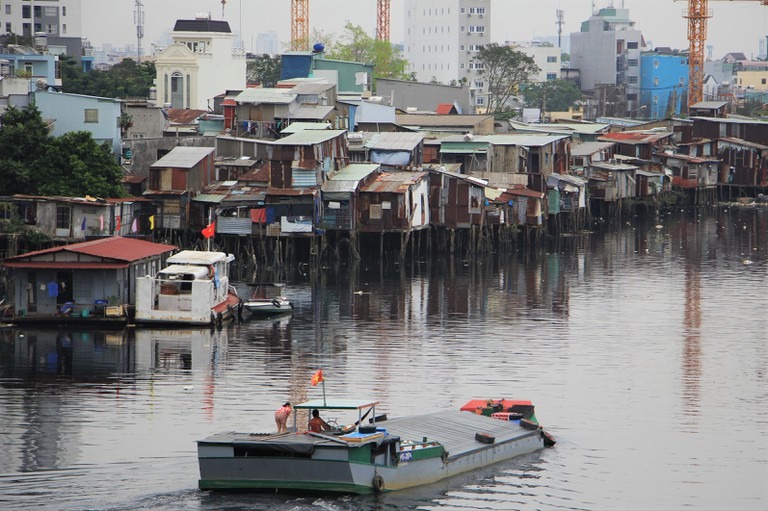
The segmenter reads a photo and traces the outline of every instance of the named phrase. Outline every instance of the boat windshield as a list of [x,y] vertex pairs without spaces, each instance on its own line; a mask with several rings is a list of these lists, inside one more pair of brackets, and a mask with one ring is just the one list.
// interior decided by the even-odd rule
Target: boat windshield
[[[319,399],[298,404],[294,406],[294,410],[308,410],[317,409],[321,411],[325,410],[348,411],[357,411],[357,420],[356,424],[359,425],[370,416],[371,423],[375,423],[376,414],[375,410],[376,406],[380,402],[373,400],[364,400],[342,399],[327,400]],[[294,431],[298,431],[297,426],[297,414],[294,414],[294,423],[293,425]]]

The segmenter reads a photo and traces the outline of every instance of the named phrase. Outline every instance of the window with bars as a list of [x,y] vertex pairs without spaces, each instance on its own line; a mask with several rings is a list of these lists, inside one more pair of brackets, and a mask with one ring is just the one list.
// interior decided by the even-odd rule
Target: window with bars
[[97,123],[98,121],[98,110],[96,109],[84,109],[84,122],[87,123]]
[[56,229],[69,229],[71,226],[71,208],[67,206],[57,206],[56,211]]

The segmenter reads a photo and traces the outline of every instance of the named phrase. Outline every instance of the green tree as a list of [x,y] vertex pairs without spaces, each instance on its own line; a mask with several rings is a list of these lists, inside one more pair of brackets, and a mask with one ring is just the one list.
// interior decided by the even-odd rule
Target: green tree
[[40,180],[37,184],[38,194],[45,195],[78,196],[90,195],[100,197],[118,197],[122,195],[122,171],[108,143],[97,144],[89,132],[84,131],[68,132],[60,137],[53,138],[44,155],[38,163]]
[[34,193],[31,188],[35,163],[39,155],[40,149],[48,145],[50,138],[48,130],[41,117],[40,113],[33,104],[20,109],[13,107],[8,108],[0,117],[0,187],[2,195],[10,195],[18,193]]
[[138,64],[134,60],[127,58],[105,70],[93,70],[85,73],[78,62],[73,57],[61,56],[62,76],[62,91],[71,93],[114,98],[147,97],[156,75],[156,69],[153,62],[142,62]]
[[248,84],[260,84],[264,87],[275,87],[281,76],[281,59],[279,56],[273,57],[267,54],[263,54],[247,61],[247,67],[246,72]]
[[97,144],[89,132],[72,132],[59,137],[50,136],[38,109],[32,105],[22,109],[10,108],[0,116],[0,187],[3,195],[23,194],[40,195],[82,196],[88,194],[101,197],[118,197],[122,195],[122,171],[108,144]]
[[381,41],[370,37],[361,27],[348,22],[345,27],[345,31],[339,43],[335,43],[326,52],[328,58],[340,60],[372,64],[374,69],[374,79],[379,78],[408,79],[409,75],[406,71],[407,61],[401,57],[400,52],[387,41]]
[[479,77],[487,82],[489,95],[487,104],[488,112],[495,114],[505,111],[508,100],[519,90],[521,85],[530,81],[530,77],[540,71],[539,67],[535,63],[533,59],[524,53],[507,46],[502,46],[496,43],[491,43],[483,47],[473,59],[480,66]]
[[546,111],[566,111],[571,107],[577,106],[578,102],[583,99],[583,95],[573,82],[559,79],[544,82],[527,84],[523,89],[523,93],[525,98],[525,106],[532,108],[540,108]]

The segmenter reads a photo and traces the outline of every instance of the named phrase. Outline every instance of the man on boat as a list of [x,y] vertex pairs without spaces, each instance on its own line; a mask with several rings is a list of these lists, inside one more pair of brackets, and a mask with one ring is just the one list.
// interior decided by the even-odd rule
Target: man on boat
[[275,420],[277,427],[278,433],[287,433],[287,424],[288,418],[292,410],[290,402],[287,402],[275,412]]
[[333,428],[321,418],[317,409],[313,409],[311,413],[312,413],[312,417],[309,421],[308,426],[310,431],[317,433],[321,433],[329,430]]

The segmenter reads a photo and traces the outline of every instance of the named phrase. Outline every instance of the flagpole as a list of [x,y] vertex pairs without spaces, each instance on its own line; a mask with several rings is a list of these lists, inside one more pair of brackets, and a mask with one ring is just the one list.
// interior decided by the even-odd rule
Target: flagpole
[[324,406],[327,406],[326,397],[325,385],[325,381],[323,377],[322,384],[323,394],[323,398]]

